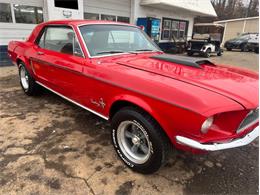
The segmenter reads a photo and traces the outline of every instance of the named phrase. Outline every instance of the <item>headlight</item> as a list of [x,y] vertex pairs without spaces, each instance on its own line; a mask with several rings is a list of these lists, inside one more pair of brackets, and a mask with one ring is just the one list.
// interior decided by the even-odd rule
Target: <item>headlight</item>
[[212,117],[210,117],[204,121],[201,128],[201,132],[204,134],[205,134],[209,131],[208,130],[211,126],[214,120],[214,118]]

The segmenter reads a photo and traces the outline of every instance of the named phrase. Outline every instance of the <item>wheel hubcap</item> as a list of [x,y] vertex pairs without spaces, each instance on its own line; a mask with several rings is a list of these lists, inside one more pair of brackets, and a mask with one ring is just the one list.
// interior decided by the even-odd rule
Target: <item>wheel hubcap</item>
[[149,158],[151,149],[149,143],[149,139],[147,134],[142,127],[139,127],[135,122],[131,121],[124,121],[120,123],[120,124],[117,131],[117,140],[120,148],[123,153],[128,159],[137,164],[142,164],[146,162]]
[[20,69],[20,80],[23,88],[26,90],[29,88],[29,78],[24,67],[22,66]]

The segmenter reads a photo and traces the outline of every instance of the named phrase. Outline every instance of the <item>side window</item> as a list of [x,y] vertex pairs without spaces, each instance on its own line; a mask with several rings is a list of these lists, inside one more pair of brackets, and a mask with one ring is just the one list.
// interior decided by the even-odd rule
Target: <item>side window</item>
[[44,32],[38,42],[39,47],[58,52],[67,54],[74,55],[82,57],[83,55],[78,41],[72,28],[68,27],[60,27],[56,26],[58,27],[46,27]]
[[45,46],[44,48],[46,49],[55,51],[68,54],[73,54],[73,39],[74,33],[72,29],[71,28],[61,27],[49,27],[46,29],[45,42]]

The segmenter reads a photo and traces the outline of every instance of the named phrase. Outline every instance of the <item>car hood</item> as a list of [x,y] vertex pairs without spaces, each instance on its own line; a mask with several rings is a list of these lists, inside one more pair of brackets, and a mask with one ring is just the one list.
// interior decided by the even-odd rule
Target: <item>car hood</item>
[[123,58],[117,59],[117,64],[134,68],[140,70],[146,71],[153,74],[157,74],[166,77],[174,79],[194,85],[211,91],[222,95],[235,101],[240,104],[244,107],[248,109],[252,109],[258,107],[258,74],[254,72],[247,70],[242,69],[228,66],[211,64],[200,64],[200,68],[192,67],[172,62],[151,58],[153,56],[139,56],[137,55],[130,58]]

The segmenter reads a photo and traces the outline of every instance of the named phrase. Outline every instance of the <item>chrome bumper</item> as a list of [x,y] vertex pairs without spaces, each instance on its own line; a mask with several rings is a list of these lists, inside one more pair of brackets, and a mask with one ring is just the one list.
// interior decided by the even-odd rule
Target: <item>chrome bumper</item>
[[194,148],[207,151],[213,151],[222,150],[226,149],[239,147],[242,146],[247,145],[257,138],[259,135],[259,126],[252,131],[245,135],[244,137],[235,139],[229,142],[223,143],[202,144],[200,142],[181,136],[176,136],[176,139],[178,143]]

